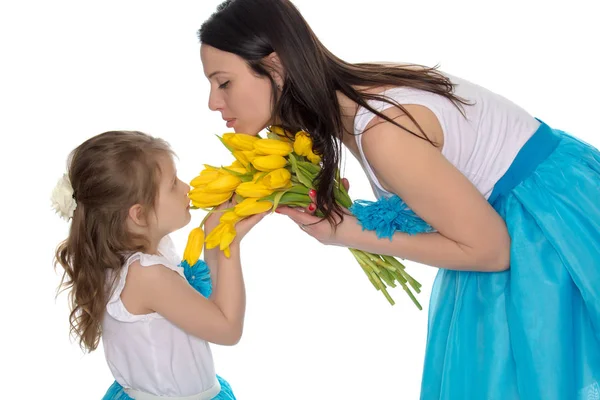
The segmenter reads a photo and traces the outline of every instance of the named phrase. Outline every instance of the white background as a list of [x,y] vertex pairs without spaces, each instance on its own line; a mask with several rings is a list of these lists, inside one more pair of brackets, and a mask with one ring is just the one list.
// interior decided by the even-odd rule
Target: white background
[[[50,191],[65,169],[65,161],[70,150],[89,137],[107,130],[135,129],[166,138],[180,157],[180,177],[188,182],[205,163],[220,164],[231,160],[214,135],[228,131],[219,115],[207,109],[208,84],[202,73],[196,31],[219,1],[12,1],[0,4],[0,95],[2,248],[0,357],[3,391],[17,391],[25,398],[99,399],[112,381],[101,349],[86,356],[68,338],[66,294],[54,299],[59,276],[52,268],[53,251],[69,227],[50,210]],[[244,337],[236,347],[213,347],[218,373],[230,381],[239,399],[418,399],[427,321],[426,311],[417,311],[400,289],[391,291],[398,304],[392,308],[372,287],[347,250],[319,245],[283,216],[274,214],[265,220],[247,238],[243,247],[248,303]],[[568,131],[599,147],[597,116],[599,111],[598,42],[600,31],[591,1],[430,1],[370,0],[366,2],[296,0],[297,5],[327,48],[348,61],[400,61],[434,65],[503,94],[552,126]],[[350,177],[352,198],[374,199],[364,176],[354,159],[347,159],[345,174]],[[435,269],[408,262],[409,271],[425,286],[419,298],[426,309]],[[173,236],[181,251],[190,226]],[[200,221],[202,213],[194,213],[192,225]]]

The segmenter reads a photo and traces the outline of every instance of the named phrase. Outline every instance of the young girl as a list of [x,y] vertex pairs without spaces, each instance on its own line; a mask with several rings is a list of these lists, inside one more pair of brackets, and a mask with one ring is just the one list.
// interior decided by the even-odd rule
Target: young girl
[[[439,267],[430,302],[429,327],[421,393],[421,399],[533,400],[598,398],[600,371],[600,151],[559,130],[553,129],[505,98],[468,81],[422,66],[378,63],[351,64],[336,57],[318,39],[293,4],[287,0],[227,0],[199,29],[203,70],[210,83],[209,105],[236,131],[254,135],[274,123],[293,133],[303,129],[310,133],[323,165],[317,192],[316,206],[337,228],[306,211],[288,208],[280,210],[320,242],[395,256]],[[405,211],[400,198],[430,227],[415,235],[399,231],[382,241],[372,230],[362,230],[359,219],[336,207],[331,193],[342,142],[361,163],[379,199],[376,206],[387,207],[386,217]]]
[[[67,172],[53,193],[55,207],[62,216],[71,221],[69,236],[57,249],[56,260],[64,269],[62,286],[70,289],[71,312],[70,316],[71,330],[85,350],[94,351],[101,337],[109,368],[116,380],[103,399],[235,399],[228,383],[216,375],[208,342],[226,345],[236,344],[241,337],[245,308],[245,291],[240,262],[240,242],[245,235],[265,214],[258,215],[238,223],[235,241],[230,246],[230,259],[213,249],[205,253],[208,266],[201,260],[190,273],[179,266],[180,259],[168,234],[185,226],[190,220],[188,185],[178,179],[173,160],[173,153],[166,142],[139,132],[105,132],[88,140],[72,151]],[[187,274],[192,282],[205,282],[198,293],[185,278]],[[214,228],[216,221],[209,220],[205,230]]]

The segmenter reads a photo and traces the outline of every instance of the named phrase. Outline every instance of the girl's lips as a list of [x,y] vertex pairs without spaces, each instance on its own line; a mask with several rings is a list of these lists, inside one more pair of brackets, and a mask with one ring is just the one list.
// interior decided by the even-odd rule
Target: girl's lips
[[229,128],[232,128],[235,123],[236,120],[234,119],[230,119],[232,120],[227,120],[226,126]]

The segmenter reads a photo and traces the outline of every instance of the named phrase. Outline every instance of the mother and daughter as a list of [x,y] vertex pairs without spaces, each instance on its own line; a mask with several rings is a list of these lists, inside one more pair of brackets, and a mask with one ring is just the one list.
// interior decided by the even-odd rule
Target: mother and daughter
[[[335,56],[320,42],[295,6],[289,0],[226,0],[199,29],[200,57],[210,87],[209,104],[235,132],[256,135],[270,125],[279,125],[289,132],[308,131],[323,162],[314,203],[307,210],[283,207],[278,209],[320,242],[399,257],[440,268],[432,292],[420,399],[585,399],[600,389],[600,206],[600,151],[576,138],[550,126],[507,99],[466,80],[429,68],[411,64],[349,63]],[[71,223],[68,238],[57,247],[56,260],[64,269],[63,286],[71,291],[71,328],[85,350],[93,351],[102,339],[106,359],[115,380],[103,399],[235,399],[231,386],[215,372],[209,343],[234,345],[241,337],[246,303],[239,242],[264,217],[264,213],[238,222],[229,259],[216,249],[208,250],[193,274],[187,273],[168,235],[190,222],[188,186],[177,177],[172,151],[166,141],[137,131],[109,131],[87,140],[70,153],[67,172],[55,190],[57,210]],[[356,218],[333,201],[333,186],[343,144],[360,162],[380,202],[396,198],[432,228],[416,235],[397,230],[388,240],[362,228]],[[205,226],[208,234],[219,222],[211,216]],[[318,209],[326,218],[314,216]]]

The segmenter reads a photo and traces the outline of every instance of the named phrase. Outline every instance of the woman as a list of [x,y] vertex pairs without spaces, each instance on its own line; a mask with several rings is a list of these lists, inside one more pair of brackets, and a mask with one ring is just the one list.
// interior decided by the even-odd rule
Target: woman
[[[432,293],[421,399],[566,399],[583,398],[597,390],[600,379],[600,290],[595,282],[600,282],[600,206],[596,199],[600,186],[600,153],[594,148],[539,121],[511,101],[460,78],[417,65],[351,64],[336,57],[323,46],[293,4],[286,0],[226,0],[199,30],[203,68],[211,86],[209,104],[235,131],[254,135],[273,123],[293,132],[303,129],[309,132],[323,164],[315,207],[326,215],[326,222],[303,210],[287,208],[279,210],[323,243],[397,256],[440,268]],[[361,163],[379,199],[399,197],[434,230],[413,235],[397,231],[391,240],[380,240],[373,231],[363,231],[357,220],[333,203],[333,181],[342,143]]]

